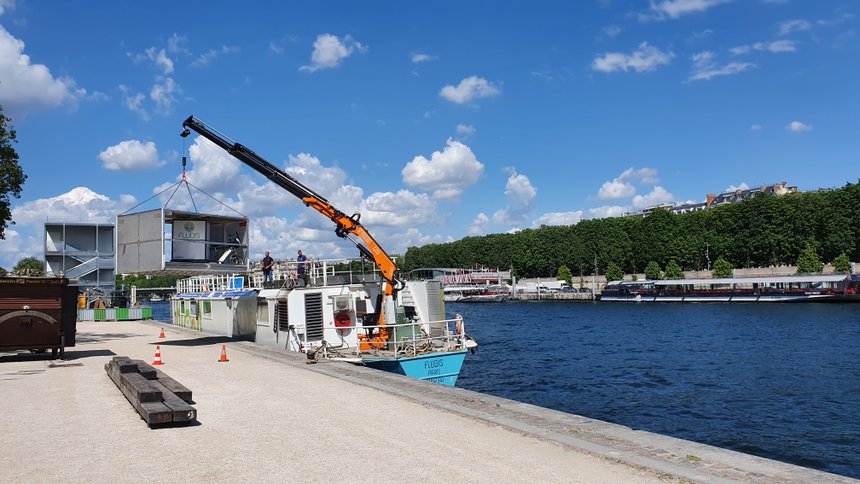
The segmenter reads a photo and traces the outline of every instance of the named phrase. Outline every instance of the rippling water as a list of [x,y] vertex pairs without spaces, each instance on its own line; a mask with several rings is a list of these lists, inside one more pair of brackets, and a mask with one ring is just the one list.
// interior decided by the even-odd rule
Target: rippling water
[[[845,475],[860,478],[860,304],[653,304],[540,302],[498,304],[446,304],[449,315],[460,312],[465,318],[468,332],[480,342],[478,353],[468,356],[456,386],[571,413]],[[153,303],[154,318],[169,321],[168,303]]]
[[468,357],[456,386],[558,410],[845,475],[860,477],[860,305],[850,304],[736,304],[655,304],[540,302],[494,304],[446,304],[447,312],[463,314],[469,332],[479,343],[479,353]]

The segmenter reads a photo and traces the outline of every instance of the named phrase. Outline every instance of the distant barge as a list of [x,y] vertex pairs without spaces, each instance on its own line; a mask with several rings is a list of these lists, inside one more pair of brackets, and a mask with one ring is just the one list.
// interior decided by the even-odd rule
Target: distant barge
[[601,301],[619,302],[831,302],[860,302],[860,275],[834,274],[836,275],[806,275],[759,277],[725,278],[643,281],[614,281],[606,284],[601,295]]

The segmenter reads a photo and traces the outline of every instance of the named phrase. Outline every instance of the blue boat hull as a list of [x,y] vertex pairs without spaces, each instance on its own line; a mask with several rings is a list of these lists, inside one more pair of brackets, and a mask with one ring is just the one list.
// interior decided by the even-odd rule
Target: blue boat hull
[[411,357],[405,357],[394,359],[382,359],[367,358],[362,361],[369,367],[403,375],[413,378],[435,382],[454,387],[462,366],[467,349],[461,351],[436,353]]

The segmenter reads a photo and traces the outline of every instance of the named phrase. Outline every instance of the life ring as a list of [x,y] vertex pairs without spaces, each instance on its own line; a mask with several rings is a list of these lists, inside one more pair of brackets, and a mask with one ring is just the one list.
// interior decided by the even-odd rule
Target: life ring
[[463,335],[464,333],[464,326],[463,319],[461,315],[457,314],[455,318],[456,322],[456,331],[458,335]]
[[334,320],[334,324],[336,328],[341,329],[348,328],[351,324],[351,320],[350,316],[348,312],[341,312],[336,315]]

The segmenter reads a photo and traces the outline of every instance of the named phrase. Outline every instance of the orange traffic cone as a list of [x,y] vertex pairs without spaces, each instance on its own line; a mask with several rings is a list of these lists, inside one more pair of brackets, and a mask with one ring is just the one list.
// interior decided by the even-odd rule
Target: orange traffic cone
[[162,365],[164,364],[161,358],[160,350],[160,346],[156,346],[155,357],[155,358],[152,364],[153,366]]
[[226,354],[226,344],[222,344],[221,354],[219,359],[218,362],[227,362],[229,361]]
[[166,338],[166,336],[164,332],[164,330],[165,329],[161,328],[161,332],[159,338]]

